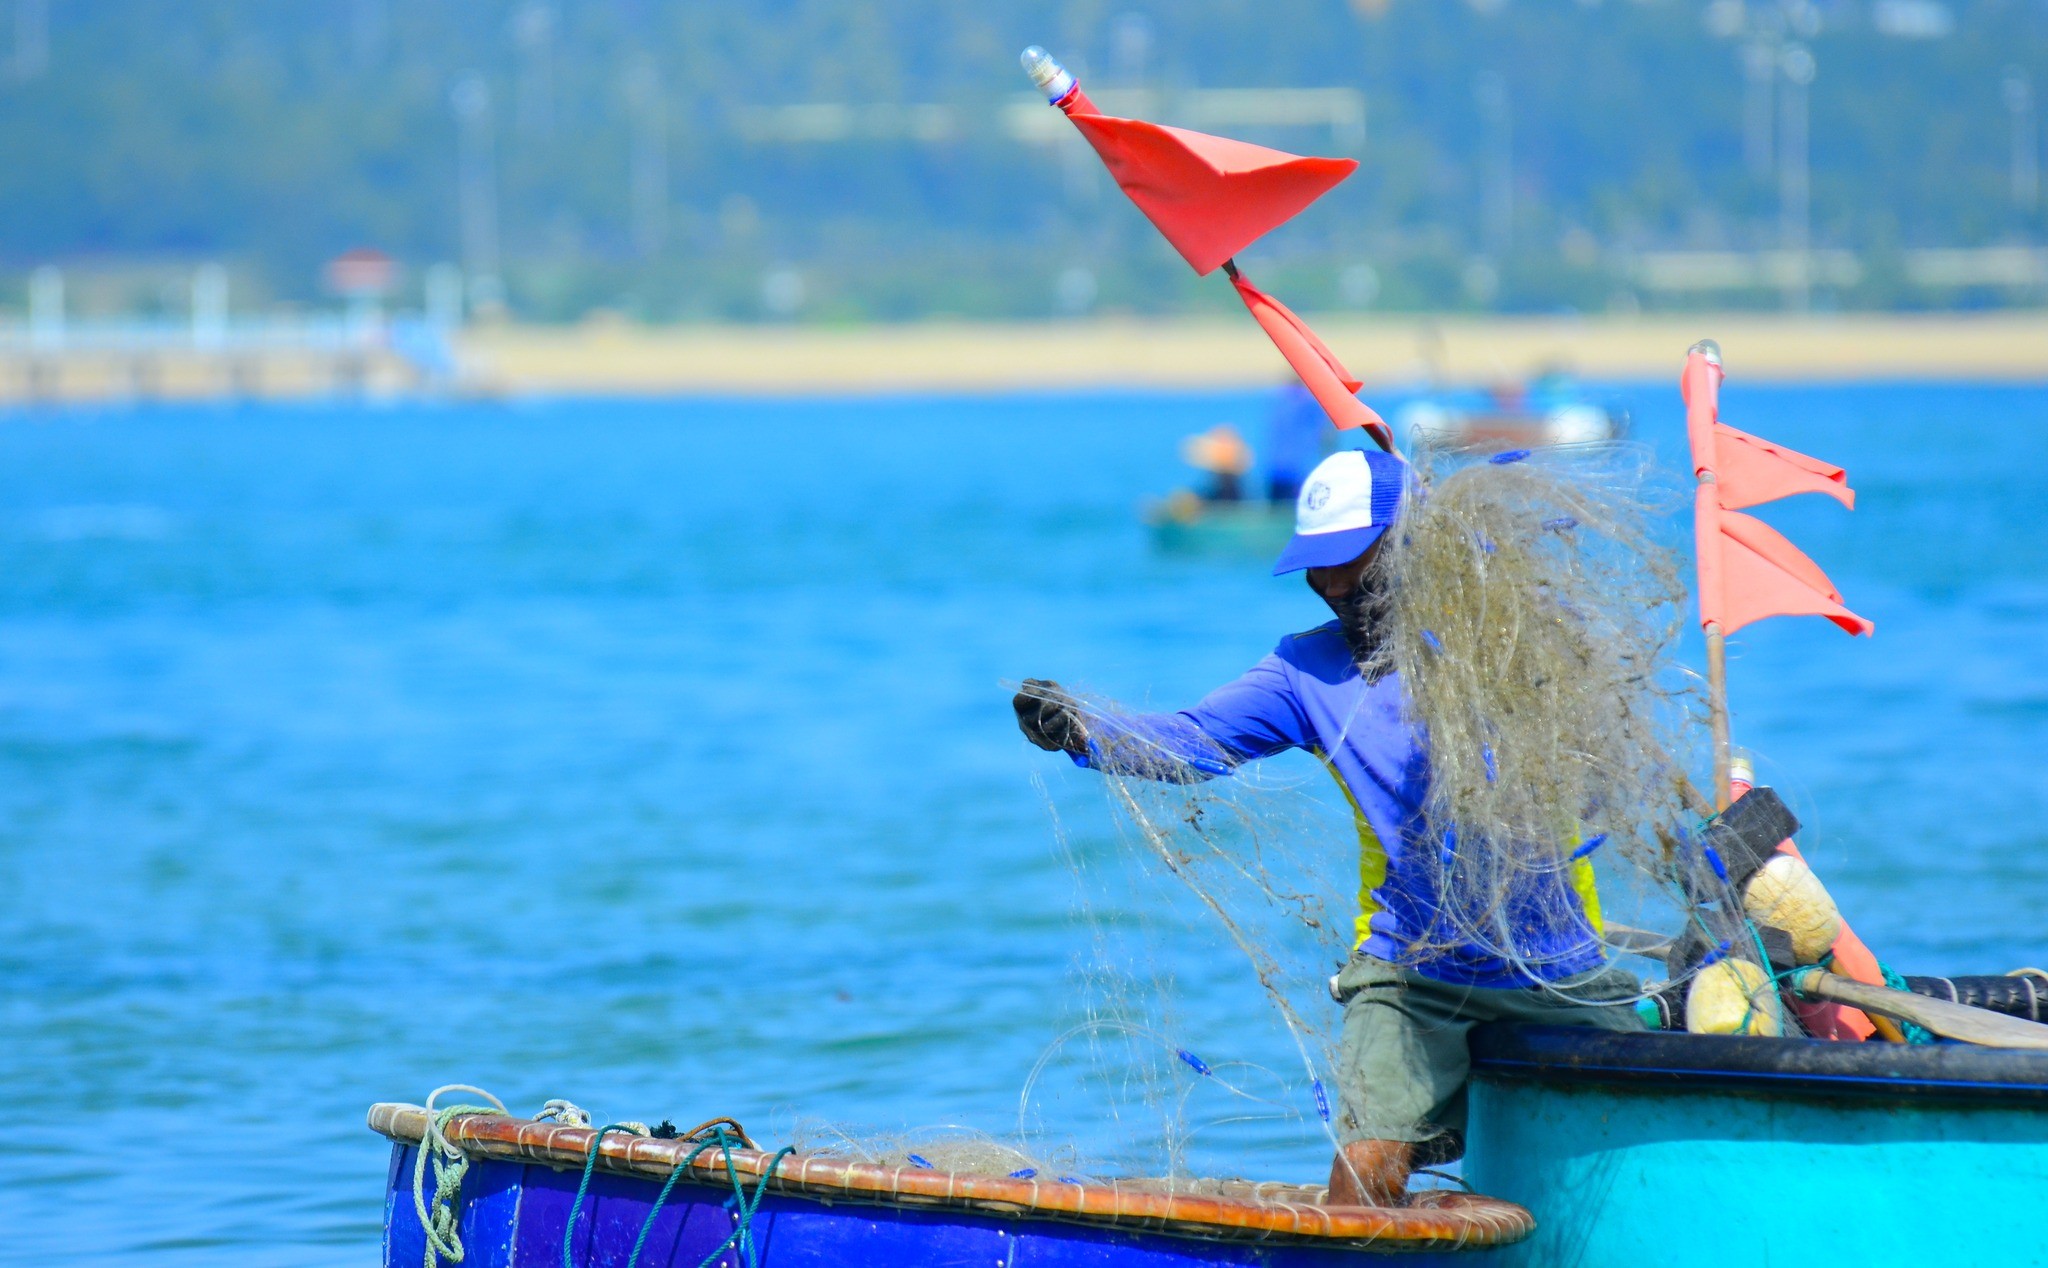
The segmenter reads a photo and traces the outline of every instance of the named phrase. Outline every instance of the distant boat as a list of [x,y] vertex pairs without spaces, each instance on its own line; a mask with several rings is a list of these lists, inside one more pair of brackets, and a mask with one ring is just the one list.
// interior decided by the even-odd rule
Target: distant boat
[[1631,417],[1625,407],[1593,398],[1565,376],[1546,376],[1529,384],[1437,392],[1413,402],[1396,412],[1394,423],[1405,444],[1538,446],[1615,440],[1627,435]]
[[1294,506],[1290,503],[1275,503],[1264,500],[1208,501],[1187,489],[1149,503],[1143,513],[1156,548],[1167,554],[1275,557],[1291,537],[1294,525]]

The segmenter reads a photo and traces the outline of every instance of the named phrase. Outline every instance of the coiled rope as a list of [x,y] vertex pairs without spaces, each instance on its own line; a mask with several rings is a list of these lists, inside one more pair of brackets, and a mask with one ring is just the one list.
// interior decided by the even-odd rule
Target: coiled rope
[[[469,1155],[445,1134],[449,1123],[456,1117],[474,1114],[509,1114],[502,1101],[487,1091],[470,1085],[452,1084],[436,1088],[425,1101],[427,1124],[415,1162],[413,1187],[416,1213],[426,1238],[423,1268],[439,1268],[441,1261],[460,1265],[467,1255],[460,1238],[459,1191],[470,1164]],[[637,1268],[654,1224],[677,1183],[703,1154],[718,1149],[732,1192],[730,1203],[735,1219],[733,1231],[699,1263],[698,1268],[708,1268],[736,1246],[748,1268],[759,1268],[753,1224],[773,1175],[794,1147],[785,1147],[773,1154],[750,1193],[731,1158],[733,1148],[757,1149],[739,1121],[728,1117],[708,1121],[674,1137],[695,1147],[672,1169],[643,1223],[626,1266]],[[650,1129],[638,1122],[618,1122],[603,1125],[592,1135],[585,1165],[564,1232],[562,1255],[563,1268],[576,1268],[572,1253],[573,1239],[600,1156],[603,1138],[611,1132],[647,1137]],[[534,1121],[551,1121],[572,1126],[590,1126],[590,1115],[569,1101],[557,1099],[548,1101]],[[437,1098],[452,1092],[472,1093],[490,1103],[436,1107]],[[431,1198],[428,1194],[426,1173],[430,1160],[435,1171]]]
[[[507,1113],[502,1101],[483,1089],[468,1085],[445,1085],[434,1090],[426,1099],[427,1126],[414,1164],[414,1204],[426,1238],[423,1268],[437,1268],[441,1258],[460,1265],[466,1253],[460,1239],[457,1201],[470,1161],[469,1156],[446,1137],[445,1130],[452,1118],[468,1114]],[[491,1103],[487,1106],[462,1104],[437,1109],[435,1103],[442,1094],[452,1092],[474,1093]],[[425,1174],[430,1157],[434,1167],[434,1189],[431,1201],[425,1195]]]

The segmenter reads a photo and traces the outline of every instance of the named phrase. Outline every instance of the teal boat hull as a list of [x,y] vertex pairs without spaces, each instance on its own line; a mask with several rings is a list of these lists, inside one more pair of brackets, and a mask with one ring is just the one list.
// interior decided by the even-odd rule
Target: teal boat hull
[[1618,1035],[1584,1030],[1484,1028],[1475,1032],[1465,1177],[1478,1190],[1528,1207],[1539,1224],[1532,1238],[1496,1252],[1492,1263],[1547,1268],[1679,1268],[1774,1264],[2048,1264],[2048,1238],[2039,1215],[2048,1193],[2048,1053],[2002,1052],[1944,1044],[1920,1047],[1674,1034]]
[[1147,516],[1155,548],[1167,554],[1269,558],[1277,556],[1293,535],[1294,520],[1292,506],[1274,507],[1262,502],[1205,506],[1193,515],[1171,513],[1156,507]]

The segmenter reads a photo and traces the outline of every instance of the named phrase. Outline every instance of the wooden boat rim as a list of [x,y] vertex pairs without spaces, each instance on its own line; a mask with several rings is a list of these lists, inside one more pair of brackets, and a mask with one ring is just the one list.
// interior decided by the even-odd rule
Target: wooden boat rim
[[2033,1109],[2048,1105],[2048,1053],[1993,1049],[1958,1043],[1911,1045],[1661,1032],[1620,1033],[1587,1028],[1494,1024],[1475,1027],[1469,1036],[1474,1076],[1493,1082],[1590,1083],[1663,1091],[1712,1090],[1791,1099],[1850,1099],[1931,1100]]
[[[769,1192],[922,1207],[947,1206],[995,1215],[1100,1224],[1216,1240],[1273,1240],[1415,1251],[1503,1245],[1524,1239],[1535,1227],[1534,1217],[1519,1205],[1480,1195],[1444,1190],[1419,1192],[1411,1205],[1399,1208],[1336,1207],[1305,1199],[1323,1191],[1302,1186],[1245,1184],[1246,1197],[1172,1193],[1130,1182],[1085,1182],[983,1175],[874,1163],[820,1155],[791,1155],[778,1160],[766,1151],[741,1147],[730,1150],[731,1169],[750,1182],[770,1172]],[[559,1169],[582,1169],[596,1130],[493,1114],[456,1116],[443,1134],[474,1156],[541,1163]],[[599,1168],[610,1173],[666,1180],[697,1143],[612,1132],[600,1144]],[[427,1131],[427,1111],[413,1104],[377,1103],[369,1109],[368,1126],[396,1142],[416,1147]],[[691,1180],[721,1186],[729,1183],[726,1154],[713,1150],[690,1165]]]

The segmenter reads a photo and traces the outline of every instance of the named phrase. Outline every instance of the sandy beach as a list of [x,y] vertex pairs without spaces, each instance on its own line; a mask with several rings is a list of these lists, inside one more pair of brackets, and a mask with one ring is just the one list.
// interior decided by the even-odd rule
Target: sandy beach
[[[617,322],[553,328],[510,326],[473,330],[462,339],[463,360],[476,381],[513,394],[942,392],[1039,388],[1211,388],[1265,384],[1286,374],[1285,365],[1250,320],[1104,320],[1072,323],[918,324],[840,329],[794,326],[646,327]],[[2048,381],[2048,312],[2007,312],[1987,315],[1730,315],[1551,317],[1310,316],[1309,320],[1335,352],[1370,385],[1408,384],[1435,376],[1453,383],[1517,378],[1553,365],[1607,381],[1676,378],[1686,347],[1702,336],[1719,340],[1731,375],[1756,381],[1957,380]]]
[[[52,350],[21,341],[0,347],[0,403],[365,397],[389,400],[414,395],[549,396],[921,394],[1116,388],[1156,390],[1258,387],[1282,381],[1288,369],[1248,316],[1193,319],[993,323],[933,322],[847,327],[788,325],[638,325],[615,318],[560,326],[489,324],[470,327],[454,336],[455,378],[440,380],[374,339],[342,352],[270,347],[230,351],[170,343],[144,352],[123,352],[90,340]],[[1756,314],[1539,317],[1310,315],[1310,323],[1371,391],[1439,383],[1465,385],[1517,380],[1550,367],[1602,381],[1675,380],[1687,346],[1705,336],[1720,341],[1731,377],[1750,382],[1951,381],[2048,382],[2048,310],[1990,314],[1789,316]]]

